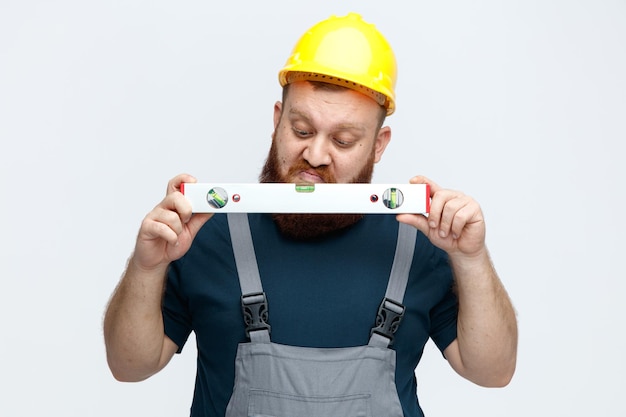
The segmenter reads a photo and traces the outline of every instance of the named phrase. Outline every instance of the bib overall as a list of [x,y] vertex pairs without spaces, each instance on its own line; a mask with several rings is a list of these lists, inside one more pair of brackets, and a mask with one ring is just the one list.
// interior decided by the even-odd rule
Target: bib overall
[[237,351],[234,389],[226,411],[226,417],[404,417],[395,385],[395,351],[389,347],[404,313],[403,300],[415,245],[416,229],[400,223],[395,256],[385,296],[381,304],[367,345],[347,348],[312,348],[282,345],[271,342],[267,302],[261,283],[247,215],[229,213],[228,219],[232,242],[242,293],[242,307],[246,330],[250,342],[240,344]]

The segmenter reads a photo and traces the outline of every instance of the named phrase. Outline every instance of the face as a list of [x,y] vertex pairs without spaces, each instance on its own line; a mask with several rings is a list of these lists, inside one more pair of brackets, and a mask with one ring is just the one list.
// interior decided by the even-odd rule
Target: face
[[[374,164],[379,161],[390,139],[390,129],[386,127],[379,128],[382,110],[373,100],[355,91],[344,89],[320,89],[307,82],[299,82],[291,85],[284,103],[276,103],[274,111],[274,130],[272,146],[261,176],[261,182],[317,183],[363,183],[371,181]],[[282,232],[288,236],[299,239],[319,237],[347,227],[357,222],[363,216],[340,214],[280,214],[273,217]]]
[[290,85],[288,94],[284,103],[277,102],[274,109],[274,119],[273,150],[277,159],[277,170],[283,182],[298,182],[307,183],[336,182],[340,183],[367,182],[371,181],[371,171],[368,178],[362,178],[361,173],[365,170],[372,171],[373,164],[379,161],[390,139],[390,130],[387,126],[379,129],[381,107],[371,99],[360,93],[347,89],[331,89],[315,88],[313,84],[306,82],[297,82]]

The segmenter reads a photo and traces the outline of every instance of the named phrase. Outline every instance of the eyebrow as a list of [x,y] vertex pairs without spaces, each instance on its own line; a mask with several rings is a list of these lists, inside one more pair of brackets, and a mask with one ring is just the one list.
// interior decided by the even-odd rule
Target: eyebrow
[[[347,123],[341,123],[333,127],[336,129],[343,130],[356,130],[360,132],[366,132],[366,127],[361,124]],[[305,113],[293,108],[289,108],[289,115],[294,115],[300,117],[310,123],[312,122],[310,117]]]

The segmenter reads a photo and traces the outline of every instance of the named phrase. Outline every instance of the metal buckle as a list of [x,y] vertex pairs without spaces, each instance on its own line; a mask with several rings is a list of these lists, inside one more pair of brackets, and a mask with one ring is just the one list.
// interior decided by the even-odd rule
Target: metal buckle
[[265,293],[263,291],[258,293],[254,293],[242,295],[241,300],[244,322],[246,325],[246,335],[249,339],[251,331],[266,330],[270,331],[271,327],[268,323],[268,306]]
[[389,345],[393,344],[394,334],[397,330],[404,315],[405,307],[401,304],[388,298],[384,298],[379,307],[376,319],[376,325],[371,331],[370,336],[375,333],[379,334],[389,339]]

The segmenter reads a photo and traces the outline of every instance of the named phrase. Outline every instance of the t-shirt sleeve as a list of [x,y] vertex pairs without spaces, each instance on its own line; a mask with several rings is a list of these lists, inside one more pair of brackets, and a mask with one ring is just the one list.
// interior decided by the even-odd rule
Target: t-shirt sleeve
[[174,262],[169,266],[167,281],[163,301],[162,312],[163,316],[165,333],[178,347],[177,353],[181,352],[192,330],[192,322],[186,295],[184,294],[182,286],[181,273],[184,258]]
[[430,333],[430,337],[438,348],[442,353],[457,337],[458,305],[458,299],[453,288],[454,283],[450,266],[446,253],[440,252],[432,259],[435,265],[435,269],[441,274],[440,279],[447,284],[443,287],[444,293],[440,301],[430,310],[430,320],[431,324]]
[[442,300],[431,312],[431,337],[433,341],[442,353],[457,337],[457,328],[458,306],[457,298],[451,289]]

